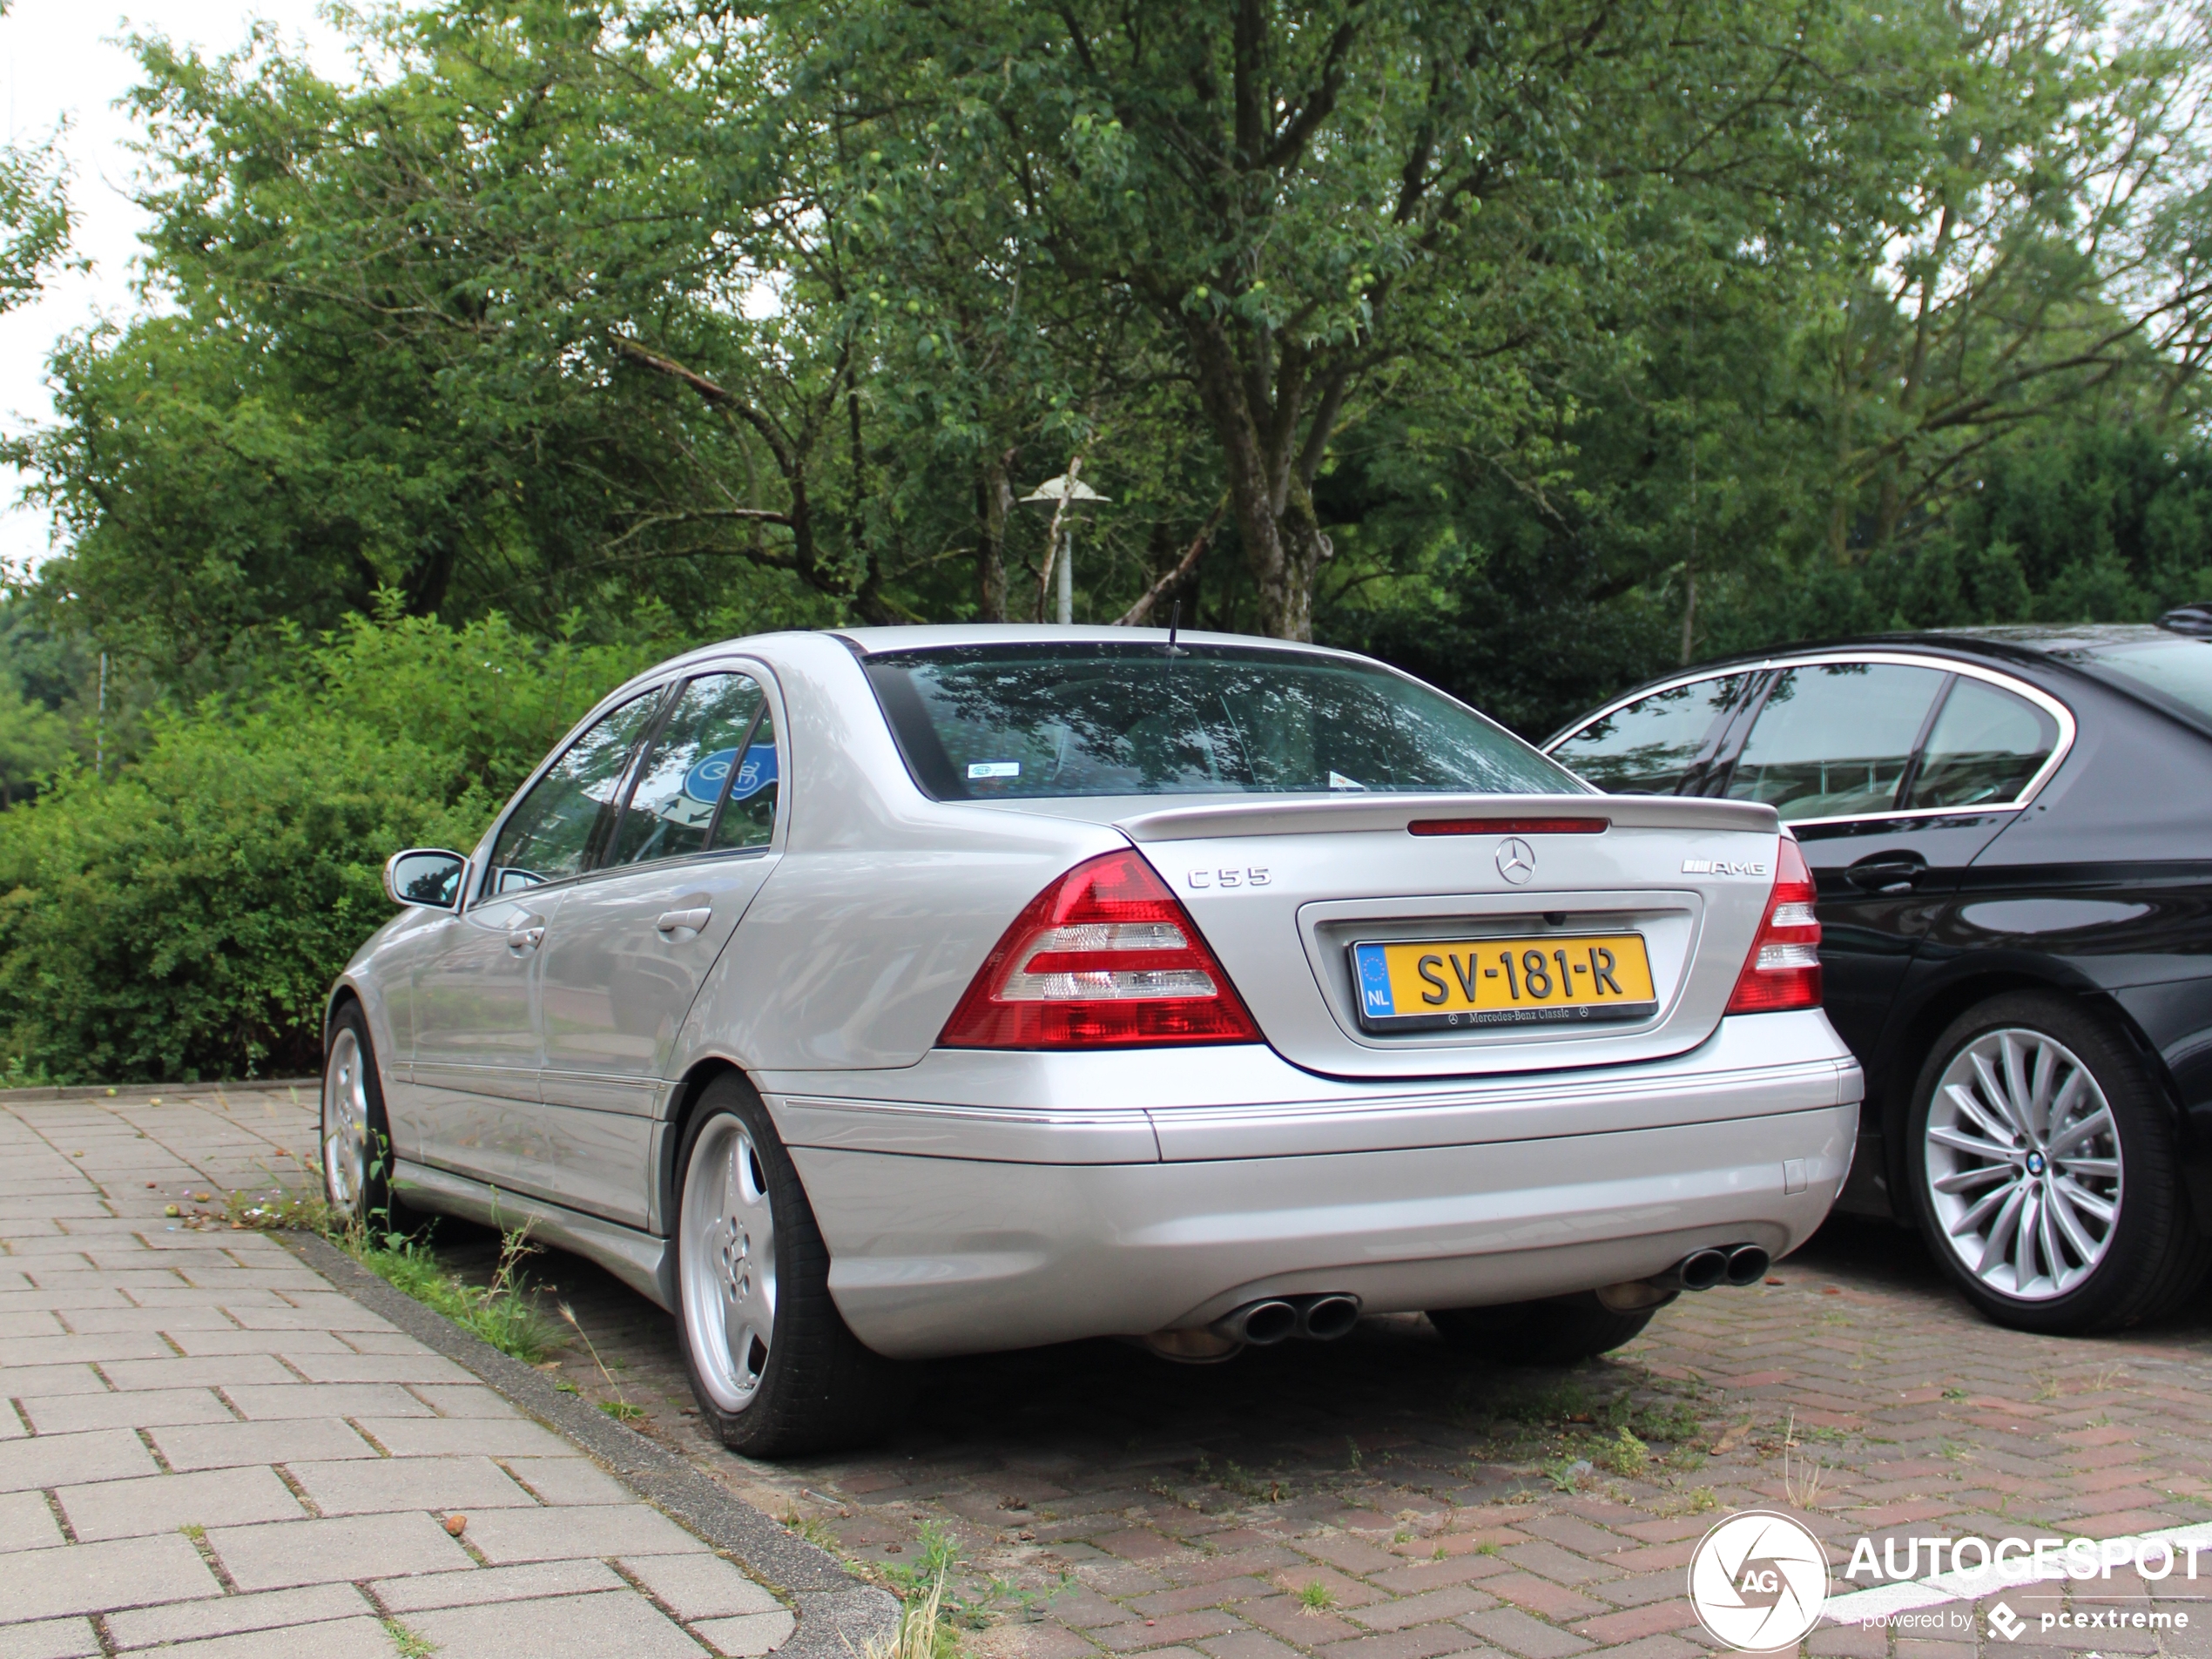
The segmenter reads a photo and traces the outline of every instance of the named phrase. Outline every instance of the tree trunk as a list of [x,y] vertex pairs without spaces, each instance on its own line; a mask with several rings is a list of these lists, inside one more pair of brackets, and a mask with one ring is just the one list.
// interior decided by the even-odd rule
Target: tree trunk
[[1007,621],[1006,532],[1015,502],[1009,480],[1010,469],[1019,450],[1010,448],[1001,454],[987,457],[975,482],[979,532],[977,560],[977,620],[995,623]]

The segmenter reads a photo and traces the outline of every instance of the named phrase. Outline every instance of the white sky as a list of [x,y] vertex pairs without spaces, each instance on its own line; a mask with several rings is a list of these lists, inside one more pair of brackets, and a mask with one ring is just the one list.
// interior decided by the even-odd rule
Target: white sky
[[[0,132],[11,142],[37,141],[66,117],[71,125],[64,145],[72,172],[71,197],[78,219],[73,251],[93,263],[87,273],[67,272],[51,280],[39,300],[0,318],[0,421],[10,433],[53,418],[44,360],[56,339],[103,315],[122,320],[137,307],[131,286],[142,214],[129,195],[139,163],[130,148],[134,125],[111,105],[135,82],[136,64],[120,42],[132,32],[158,32],[214,52],[239,45],[256,17],[275,23],[287,41],[304,44],[318,71],[335,78],[350,67],[341,39],[316,13],[315,0],[12,0],[0,23]],[[14,504],[23,479],[0,465],[0,561],[17,570],[49,552],[49,529],[44,515]]]

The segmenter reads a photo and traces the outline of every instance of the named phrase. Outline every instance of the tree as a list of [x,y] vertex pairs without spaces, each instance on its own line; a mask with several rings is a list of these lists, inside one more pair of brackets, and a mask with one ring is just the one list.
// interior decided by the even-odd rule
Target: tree
[[[71,223],[64,184],[64,172],[54,145],[0,145],[0,315],[14,309],[37,293],[44,273],[64,256]],[[6,5],[0,3],[0,20],[5,19]]]

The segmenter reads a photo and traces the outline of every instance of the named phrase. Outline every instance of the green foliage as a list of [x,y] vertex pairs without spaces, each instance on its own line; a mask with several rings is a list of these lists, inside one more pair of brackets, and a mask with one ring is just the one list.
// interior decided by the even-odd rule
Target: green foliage
[[144,752],[103,779],[72,765],[30,806],[0,814],[0,1056],[66,1081],[224,1077],[317,1069],[322,1001],[334,974],[391,909],[380,884],[383,860],[405,845],[472,846],[492,810],[570,723],[658,647],[590,647],[528,641],[496,616],[456,631],[425,619],[351,619],[332,637],[293,648],[268,668],[266,686],[152,716]]
[[[0,315],[16,308],[37,294],[44,272],[62,259],[71,231],[71,216],[64,191],[64,170],[54,145],[28,146],[0,144]],[[0,18],[7,9],[0,3]]]
[[556,1326],[543,1314],[518,1271],[521,1260],[533,1251],[516,1232],[504,1234],[499,1265],[489,1285],[478,1287],[458,1278],[440,1262],[427,1238],[364,1231],[342,1237],[340,1242],[363,1265],[396,1288],[471,1332],[505,1353],[532,1365],[544,1359],[562,1340]]

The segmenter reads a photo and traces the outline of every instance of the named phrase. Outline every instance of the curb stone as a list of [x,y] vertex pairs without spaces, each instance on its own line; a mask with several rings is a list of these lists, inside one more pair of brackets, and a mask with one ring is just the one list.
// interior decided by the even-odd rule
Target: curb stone
[[790,1598],[797,1621],[792,1635],[775,1650],[777,1659],[857,1659],[870,1641],[887,1641],[896,1635],[900,1603],[888,1592],[855,1579],[833,1556],[728,1493],[685,1460],[571,1396],[561,1393],[547,1378],[377,1278],[325,1240],[313,1234],[278,1233],[273,1235],[341,1291],[473,1373],[528,1415],[572,1441],[636,1494]]
[[322,1084],[320,1076],[187,1082],[71,1085],[45,1085],[0,1089],[0,1106],[61,1101],[114,1099],[119,1103],[143,1103],[145,1098],[158,1093],[182,1097],[188,1095],[256,1094],[282,1089],[307,1091],[319,1096]]

